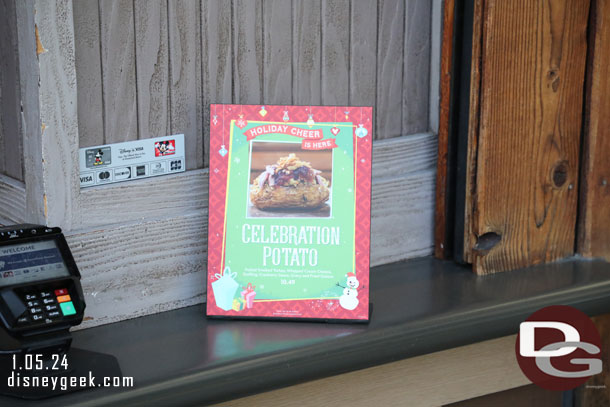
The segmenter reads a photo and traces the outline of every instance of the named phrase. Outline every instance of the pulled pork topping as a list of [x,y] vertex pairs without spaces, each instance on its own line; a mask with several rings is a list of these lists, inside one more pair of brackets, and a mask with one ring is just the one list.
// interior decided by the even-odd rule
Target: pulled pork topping
[[310,162],[301,161],[293,153],[288,156],[280,158],[277,164],[266,166],[266,170],[258,178],[258,184],[261,189],[268,182],[270,186],[287,187],[296,187],[300,183],[311,184],[316,183],[324,185],[323,178],[319,175],[321,171],[311,168]]

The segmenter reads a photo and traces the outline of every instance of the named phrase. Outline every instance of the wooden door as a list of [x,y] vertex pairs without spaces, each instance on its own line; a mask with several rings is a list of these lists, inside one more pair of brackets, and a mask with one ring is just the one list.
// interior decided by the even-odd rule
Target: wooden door
[[481,6],[482,39],[474,48],[480,57],[472,60],[480,64],[478,83],[473,82],[471,90],[479,95],[479,117],[471,122],[470,131],[472,142],[477,144],[476,154],[468,158],[476,163],[467,167],[473,170],[467,180],[473,183],[474,198],[467,206],[465,252],[477,273],[517,268],[570,256],[574,250],[578,194],[577,190],[587,43],[588,0],[517,1],[487,0]]
[[514,269],[554,260],[574,254],[576,234],[585,77],[587,62],[587,35],[590,0],[466,0],[461,13],[472,27],[464,31],[470,41],[462,54],[461,69],[468,74],[462,82],[462,96],[453,107],[454,112],[464,110],[454,122],[457,141],[456,219],[455,240],[457,258],[473,265],[473,270],[480,274]]

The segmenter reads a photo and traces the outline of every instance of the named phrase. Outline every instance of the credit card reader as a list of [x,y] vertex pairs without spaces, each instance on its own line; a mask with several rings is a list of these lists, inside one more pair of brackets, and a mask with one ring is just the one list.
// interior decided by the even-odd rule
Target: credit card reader
[[[82,322],[85,306],[79,271],[60,228],[24,224],[0,228],[0,394],[29,399],[39,399],[94,387],[88,384],[58,388],[11,385],[23,383],[26,375],[29,383],[41,382],[37,379],[68,379],[85,376],[89,372],[109,377],[121,375],[119,364],[114,356],[87,350],[70,348],[72,338],[69,329]],[[0,406],[5,401],[0,395]],[[56,363],[60,360],[66,363]]]
[[6,354],[36,352],[63,352],[69,348],[71,337],[68,331],[72,327],[82,322],[85,305],[80,279],[80,274],[64,237],[59,228],[25,224],[0,228],[0,317],[2,328],[0,332],[0,354]]

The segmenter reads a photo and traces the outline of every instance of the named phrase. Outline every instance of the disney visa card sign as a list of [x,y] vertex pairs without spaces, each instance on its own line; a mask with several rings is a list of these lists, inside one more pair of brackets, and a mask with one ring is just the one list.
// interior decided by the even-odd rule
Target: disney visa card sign
[[211,316],[257,318],[291,318],[366,321],[369,316],[369,262],[372,130],[372,107],[272,106],[250,105],[211,105],[207,314]]

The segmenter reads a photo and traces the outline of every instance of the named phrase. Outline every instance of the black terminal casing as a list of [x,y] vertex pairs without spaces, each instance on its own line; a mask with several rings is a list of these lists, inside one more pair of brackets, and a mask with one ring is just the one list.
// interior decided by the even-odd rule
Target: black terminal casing
[[[19,244],[53,240],[58,248],[69,275],[65,276],[47,278],[42,274],[36,280],[0,287],[0,355],[5,354],[41,352],[64,353],[69,347],[71,342],[70,327],[80,324],[83,318],[85,306],[84,296],[80,282],[80,274],[69,248],[60,228],[28,224],[0,228],[0,249],[7,246]],[[59,311],[59,318],[53,310],[53,318],[47,317],[50,313],[41,312],[35,321],[30,318],[32,312],[45,307],[41,293],[49,298],[49,306],[58,305],[59,297],[55,294],[56,290],[66,290],[75,309],[74,315],[64,315]],[[40,306],[32,309],[29,297],[39,302]]]

